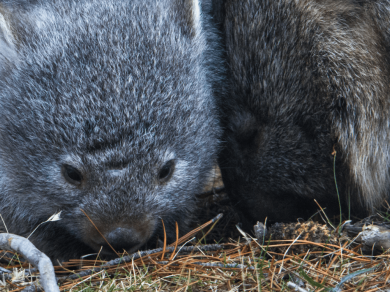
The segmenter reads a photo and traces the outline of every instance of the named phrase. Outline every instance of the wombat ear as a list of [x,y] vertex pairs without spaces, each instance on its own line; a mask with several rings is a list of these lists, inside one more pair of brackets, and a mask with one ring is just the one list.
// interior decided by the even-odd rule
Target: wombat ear
[[184,23],[186,27],[192,36],[196,36],[200,34],[202,27],[202,9],[201,0],[176,0],[177,5],[180,10],[184,11],[185,15],[184,16]]
[[[0,11],[0,60],[1,61],[1,59],[7,59],[12,62],[16,57],[15,42],[15,40],[11,31],[9,24],[6,19],[2,13],[1,9]],[[0,67],[2,63],[3,62],[0,62]]]

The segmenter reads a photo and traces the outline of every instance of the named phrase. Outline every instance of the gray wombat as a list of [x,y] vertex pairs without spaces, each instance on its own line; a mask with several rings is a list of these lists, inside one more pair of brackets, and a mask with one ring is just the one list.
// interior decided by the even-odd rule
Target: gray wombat
[[215,12],[225,36],[226,54],[230,69],[230,90],[225,103],[221,105],[225,113],[225,146],[219,161],[225,185],[230,195],[251,221],[268,219],[286,221],[311,215],[319,208],[314,203],[314,198],[331,213],[339,209],[333,173],[333,148],[336,152],[336,172],[342,207],[346,208],[350,203],[354,214],[361,215],[374,211],[388,197],[390,186],[389,172],[390,92],[389,54],[390,50],[390,1],[314,0],[246,0],[242,1],[224,0],[214,0]]
[[215,163],[221,130],[218,123],[214,92],[218,92],[220,67],[215,34],[211,28],[209,15],[200,11],[209,9],[207,3],[199,4],[197,0],[103,0],[11,1],[0,1],[0,211],[10,232],[26,236],[39,224],[58,211],[62,211],[60,221],[42,224],[32,236],[32,242],[53,260],[65,260],[98,250],[103,246],[101,255],[109,257],[115,255],[83,212],[87,214],[100,231],[117,251],[133,252],[149,241],[164,237],[161,226],[164,221],[169,241],[174,241],[176,220],[180,231],[185,232],[195,209],[195,194],[200,192]]

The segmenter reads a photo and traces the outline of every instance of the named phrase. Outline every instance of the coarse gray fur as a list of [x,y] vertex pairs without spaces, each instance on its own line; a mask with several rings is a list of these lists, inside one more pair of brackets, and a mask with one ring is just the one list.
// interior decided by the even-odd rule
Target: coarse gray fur
[[[61,210],[61,221],[43,223],[31,237],[32,242],[55,262],[99,251],[105,256],[115,255],[83,212],[87,214],[99,230],[118,252],[133,252],[149,241],[156,243],[156,236],[164,238],[161,221],[165,224],[168,243],[175,240],[176,221],[181,234],[186,231],[195,211],[195,194],[199,193],[211,172],[219,146],[220,130],[214,96],[220,83],[219,64],[216,36],[210,26],[207,1],[187,0],[81,0],[0,1],[0,212],[10,232],[26,236],[39,224]],[[159,180],[159,171],[171,160],[168,181]],[[71,175],[75,168],[79,172],[72,184],[64,173]]]
[[384,0],[242,0],[214,0],[215,12],[225,36],[226,52],[230,73],[230,90],[225,102],[221,105],[225,113],[225,146],[219,159],[224,183],[230,195],[251,221],[268,219],[285,221],[312,215],[318,208],[314,199],[330,213],[339,209],[333,173],[333,150],[336,150],[336,172],[342,207],[346,209],[349,203],[355,216],[371,213],[388,198],[390,186],[389,174],[390,88],[390,1]]

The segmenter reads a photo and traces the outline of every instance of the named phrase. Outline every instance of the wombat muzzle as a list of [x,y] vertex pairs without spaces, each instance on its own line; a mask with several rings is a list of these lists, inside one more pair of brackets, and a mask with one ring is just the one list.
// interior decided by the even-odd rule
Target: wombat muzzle
[[153,234],[155,230],[155,220],[145,220],[145,221],[132,224],[97,224],[96,226],[99,230],[91,226],[84,234],[83,241],[97,252],[104,257],[114,257],[121,253],[125,252],[130,253],[135,252],[145,244],[146,244]]
[[[148,234],[143,233],[143,234],[132,228],[126,228],[118,227],[105,235],[107,242],[102,238],[99,238],[95,245],[103,247],[103,251],[108,252],[113,252],[112,247],[117,252],[121,252],[131,250],[140,246],[146,242],[148,238],[144,236]],[[111,247],[107,244],[110,243]]]

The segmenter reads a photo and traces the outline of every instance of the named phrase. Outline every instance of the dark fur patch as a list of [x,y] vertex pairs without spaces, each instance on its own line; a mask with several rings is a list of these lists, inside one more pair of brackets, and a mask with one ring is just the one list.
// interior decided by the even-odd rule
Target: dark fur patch
[[[250,220],[294,220],[298,217],[312,215],[316,210],[315,199],[330,212],[339,210],[333,174],[333,149],[337,149],[336,174],[343,207],[347,209],[350,200],[354,214],[372,213],[389,195],[389,140],[390,136],[389,61],[389,39],[390,1],[326,1],[306,0],[302,1],[272,0],[216,1],[213,5],[225,36],[226,56],[230,69],[230,88],[227,96],[221,104],[225,117],[225,146],[220,157],[221,170],[227,190]],[[261,133],[261,139],[247,139],[246,129],[251,129],[250,133]],[[248,110],[254,118],[245,120]]]

